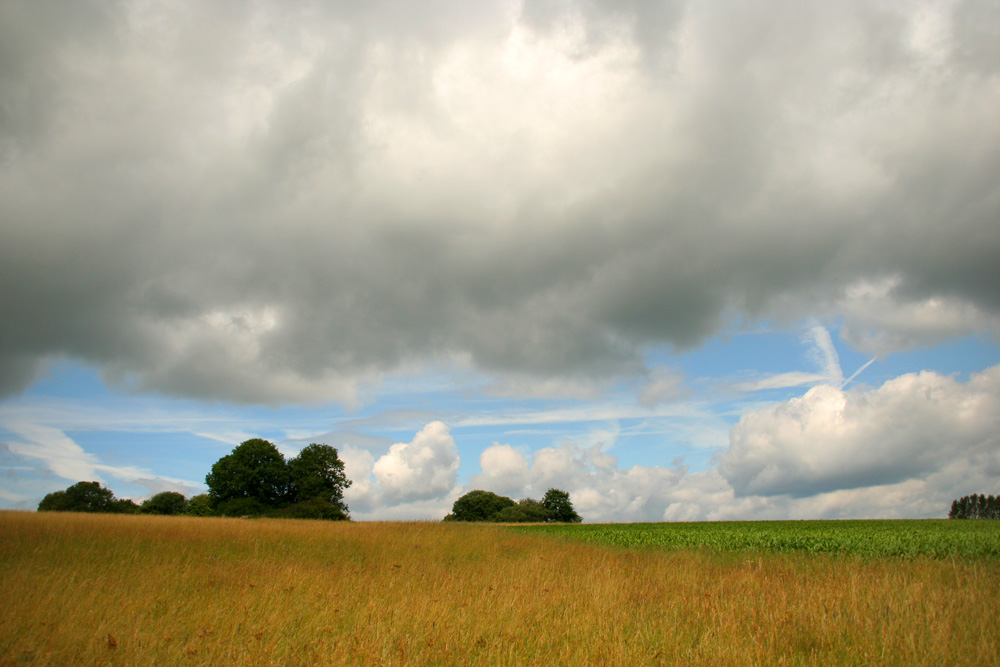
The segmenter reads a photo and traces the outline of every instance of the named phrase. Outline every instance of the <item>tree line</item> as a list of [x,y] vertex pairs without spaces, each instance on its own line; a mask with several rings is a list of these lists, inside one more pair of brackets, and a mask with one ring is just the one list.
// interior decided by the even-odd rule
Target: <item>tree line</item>
[[953,501],[948,517],[950,519],[1000,519],[1000,496],[973,494]]
[[[59,511],[200,516],[257,516],[343,520],[349,520],[349,509],[342,495],[353,484],[346,476],[337,449],[324,444],[309,444],[295,457],[287,460],[273,443],[256,438],[245,441],[217,461],[206,476],[207,493],[187,498],[181,493],[170,491],[158,493],[138,505],[130,499],[119,499],[97,481],[81,481],[63,490],[47,494],[39,504],[38,511]],[[518,501],[483,490],[472,491],[457,499],[445,521],[484,521],[510,523],[541,522],[579,523],[581,518],[574,508],[567,492],[551,487],[540,501],[530,498]]]
[[349,510],[342,493],[352,484],[344,472],[344,465],[336,449],[324,444],[309,444],[295,457],[287,460],[271,442],[258,438],[245,441],[215,463],[206,477],[209,492],[188,499],[182,493],[166,491],[156,494],[139,505],[129,499],[117,499],[112,492],[95,481],[81,481],[63,490],[47,494],[39,504],[38,511],[59,511],[206,516],[261,516],[339,520],[349,519]]
[[445,517],[444,521],[523,523],[557,522],[578,523],[582,520],[573,507],[568,493],[558,489],[550,488],[541,501],[526,498],[516,502],[508,497],[482,490],[474,490],[457,499],[453,505],[452,512]]

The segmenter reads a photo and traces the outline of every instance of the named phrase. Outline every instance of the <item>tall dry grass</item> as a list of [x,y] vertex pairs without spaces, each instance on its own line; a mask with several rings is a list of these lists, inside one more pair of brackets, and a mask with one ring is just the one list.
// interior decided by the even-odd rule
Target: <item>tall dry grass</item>
[[1000,598],[1000,565],[994,561],[874,560],[799,555],[755,557],[694,552],[631,552],[514,533],[497,526],[423,523],[330,523],[0,512],[0,665],[950,665],[1000,665],[996,601]]

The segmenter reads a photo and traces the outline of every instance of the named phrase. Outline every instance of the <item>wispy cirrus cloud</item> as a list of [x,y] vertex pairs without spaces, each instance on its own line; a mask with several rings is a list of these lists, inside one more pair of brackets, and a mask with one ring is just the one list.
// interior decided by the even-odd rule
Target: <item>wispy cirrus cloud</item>
[[55,475],[72,483],[80,481],[98,481],[106,484],[107,476],[149,489],[151,493],[167,490],[181,491],[189,495],[201,487],[200,483],[158,475],[147,468],[129,465],[112,465],[102,462],[99,456],[88,452],[60,429],[47,426],[23,423],[5,423],[4,428],[14,433],[18,437],[5,442],[7,450],[16,456],[38,461]]

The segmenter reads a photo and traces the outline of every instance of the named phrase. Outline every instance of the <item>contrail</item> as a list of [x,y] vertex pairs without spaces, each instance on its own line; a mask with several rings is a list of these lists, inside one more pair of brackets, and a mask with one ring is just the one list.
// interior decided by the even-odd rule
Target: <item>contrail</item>
[[830,335],[826,328],[821,325],[815,325],[808,331],[818,352],[818,360],[822,363],[823,369],[826,375],[830,380],[835,381],[839,380],[843,387],[843,373],[840,364],[839,357]]
[[878,356],[875,356],[868,361],[864,364],[848,378],[839,385],[842,390],[847,384],[853,380],[876,360]]

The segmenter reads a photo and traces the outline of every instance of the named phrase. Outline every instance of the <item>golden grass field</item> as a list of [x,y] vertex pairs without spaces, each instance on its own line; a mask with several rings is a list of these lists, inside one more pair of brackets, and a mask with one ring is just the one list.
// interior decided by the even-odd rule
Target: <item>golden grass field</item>
[[499,526],[433,523],[354,523],[0,512],[0,665],[740,665],[1000,665],[1000,562],[988,559],[865,559],[839,556],[650,550],[631,551],[519,533]]

